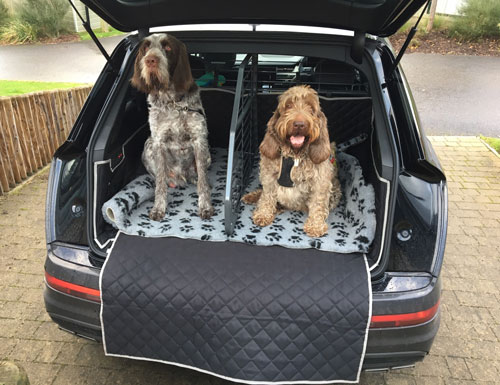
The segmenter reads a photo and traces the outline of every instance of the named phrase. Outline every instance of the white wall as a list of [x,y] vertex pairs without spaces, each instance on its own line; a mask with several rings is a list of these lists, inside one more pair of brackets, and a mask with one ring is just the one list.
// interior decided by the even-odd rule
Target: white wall
[[458,15],[458,10],[460,7],[465,1],[466,0],[438,0],[437,5],[436,12],[442,14],[454,15]]
[[[67,17],[71,18],[74,29],[77,32],[81,32],[85,31],[85,30],[80,19],[77,15],[73,8],[71,8],[72,13],[69,13]],[[89,10],[91,28],[96,29],[101,27],[100,19],[93,11]],[[73,0],[74,3],[79,12],[84,19],[86,18],[85,7],[81,1],[77,0]]]

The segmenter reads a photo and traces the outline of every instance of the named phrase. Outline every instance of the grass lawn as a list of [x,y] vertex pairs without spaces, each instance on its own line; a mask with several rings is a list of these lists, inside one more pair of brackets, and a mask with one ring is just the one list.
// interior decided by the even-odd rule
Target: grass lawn
[[488,137],[481,136],[481,139],[484,141],[498,153],[500,154],[500,138],[496,138]]
[[48,90],[70,88],[84,85],[86,84],[79,83],[49,82],[19,81],[0,80],[0,96],[11,96],[23,94],[31,92]]
[[[93,30],[98,39],[105,37],[115,36],[124,34],[124,32],[119,31],[111,27],[109,27],[109,31],[107,32],[102,32],[101,29],[95,29]],[[90,35],[86,32],[80,32],[79,35],[81,40],[91,40],[91,39]]]

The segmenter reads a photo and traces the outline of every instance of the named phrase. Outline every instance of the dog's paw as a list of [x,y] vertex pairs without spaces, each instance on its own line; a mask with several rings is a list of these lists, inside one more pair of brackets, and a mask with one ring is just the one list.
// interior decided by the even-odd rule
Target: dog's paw
[[270,225],[274,220],[276,214],[269,212],[255,210],[253,214],[253,222],[254,224],[262,227]]
[[150,210],[149,214],[149,218],[155,221],[161,221],[165,216],[165,211],[166,210],[155,207],[154,207]]
[[308,236],[313,237],[320,237],[327,233],[328,229],[328,225],[325,221],[321,221],[315,220],[308,218],[305,223],[304,226],[304,230]]
[[214,213],[214,210],[212,206],[210,205],[206,207],[200,207],[198,212],[199,216],[203,219],[208,219],[212,217]]
[[262,189],[257,189],[257,190],[250,192],[242,196],[241,200],[243,203],[251,205],[252,204],[256,204],[258,201],[262,193]]

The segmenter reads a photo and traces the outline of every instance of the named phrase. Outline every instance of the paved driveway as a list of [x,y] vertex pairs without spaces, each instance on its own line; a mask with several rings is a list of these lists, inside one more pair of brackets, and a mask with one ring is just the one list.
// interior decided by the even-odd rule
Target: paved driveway
[[[105,59],[92,40],[88,41],[47,45],[37,44],[32,45],[0,46],[0,79],[7,80],[20,80],[60,82],[94,83],[106,63]],[[115,46],[122,40],[124,36],[116,36],[103,39],[101,41],[108,53],[111,54]]]
[[[432,141],[447,173],[449,184],[449,233],[443,270],[442,324],[430,355],[413,369],[383,374],[363,374],[361,384],[368,385],[396,384],[417,385],[425,384],[438,385],[499,384],[500,373],[500,159],[491,153],[478,139],[471,137],[433,137]],[[44,228],[44,210],[45,192],[48,174],[46,169],[27,184],[0,200],[0,359],[14,359],[27,370],[32,385],[93,385],[134,384],[163,385],[230,384],[225,381],[191,371],[155,363],[105,357],[100,344],[75,337],[58,329],[45,313],[42,296],[45,251]]]
[[500,137],[500,57],[468,56],[460,56],[414,53],[403,56],[402,62],[404,70],[410,84],[424,128],[429,135],[482,135]]

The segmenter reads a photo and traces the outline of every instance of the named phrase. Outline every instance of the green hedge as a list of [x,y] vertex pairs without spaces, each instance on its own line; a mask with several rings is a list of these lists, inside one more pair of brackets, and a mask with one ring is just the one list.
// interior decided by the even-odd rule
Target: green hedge
[[58,37],[61,33],[69,31],[69,27],[64,17],[70,9],[70,6],[67,0],[23,0],[19,5],[17,9],[17,16],[22,23],[30,25],[33,29],[37,38],[52,37]]
[[451,26],[450,31],[451,35],[464,40],[476,40],[491,37],[495,38],[500,37],[500,0],[466,0],[464,4],[459,11],[461,16],[456,18],[455,22]]

